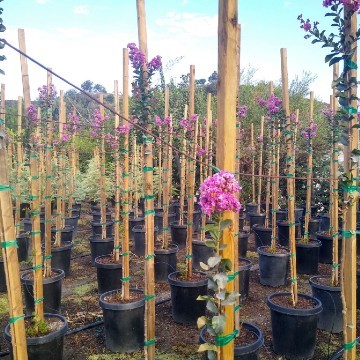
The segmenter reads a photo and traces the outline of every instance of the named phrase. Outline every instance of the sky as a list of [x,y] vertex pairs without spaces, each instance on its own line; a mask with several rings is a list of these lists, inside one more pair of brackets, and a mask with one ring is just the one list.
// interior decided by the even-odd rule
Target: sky
[[[136,0],[5,0],[0,4],[4,9],[2,17],[7,30],[1,34],[9,43],[18,47],[17,29],[21,28],[25,30],[26,48],[28,54],[57,73],[79,86],[86,80],[104,85],[108,92],[113,92],[114,80],[119,80],[121,92],[122,76],[122,50],[130,42],[137,42],[137,25]],[[327,52],[318,45],[312,45],[310,41],[304,39],[305,32],[300,27],[296,17],[301,14],[306,18],[320,22],[319,28],[329,29],[328,19],[324,18],[325,10],[322,6],[322,0],[239,0],[239,22],[242,28],[241,51],[241,68],[245,70],[251,68],[256,69],[254,80],[262,80],[278,82],[281,76],[280,55],[280,48],[287,48],[289,80],[293,79],[296,75],[300,77],[304,71],[309,71],[318,77],[311,87],[317,98],[328,102],[331,91],[332,70],[323,62]],[[166,81],[172,78],[178,83],[182,74],[188,73],[191,64],[195,65],[196,79],[208,78],[217,67],[217,22],[218,0],[146,0],[149,59],[157,55],[162,56]],[[7,58],[0,66],[6,72],[5,76],[0,75],[0,82],[6,84],[6,99],[17,99],[22,93],[20,55],[8,47],[3,52]],[[33,101],[37,96],[39,87],[46,84],[46,72],[28,61],[31,96]],[[54,78],[53,82],[58,90],[68,90],[69,86]]]

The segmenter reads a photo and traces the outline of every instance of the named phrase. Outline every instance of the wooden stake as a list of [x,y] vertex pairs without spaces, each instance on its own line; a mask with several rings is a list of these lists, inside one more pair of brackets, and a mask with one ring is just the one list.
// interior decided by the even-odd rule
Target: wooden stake
[[11,334],[11,338],[14,360],[28,360],[25,329],[23,315],[22,294],[20,280],[20,272],[17,251],[14,240],[16,238],[13,215],[13,209],[10,190],[5,141],[5,131],[0,127],[0,217],[0,236],[6,281],[10,320]]
[[[43,139],[41,125],[41,110],[39,106],[37,109],[37,127],[36,134],[38,141],[38,143],[42,146],[38,146],[39,164],[39,172],[40,184],[42,184],[44,179],[45,172],[44,159],[44,152]],[[43,191],[40,191],[40,204],[44,204],[44,195]]]
[[255,157],[254,138],[254,127],[253,123],[251,123],[250,132],[250,138],[251,136],[250,143],[250,149],[251,159],[252,167],[251,165],[252,176],[251,180],[252,186],[252,203],[255,204],[255,200],[256,196],[255,192]]
[[[20,54],[20,58],[22,77],[23,90],[23,94],[25,105],[25,110],[31,103],[30,89],[29,80],[28,67],[27,62],[27,58],[24,56]],[[24,29],[18,29],[18,33],[19,49],[24,53],[26,53],[26,51],[25,34]]]
[[[279,125],[277,129],[276,128],[277,123],[273,126],[271,126],[272,150],[272,158],[271,165],[272,163],[271,172],[272,176],[271,178],[272,210],[272,225],[271,248],[274,252],[276,248],[276,231],[277,227],[276,222],[277,217],[276,214],[279,208],[278,203],[278,193],[279,189],[278,186],[277,171],[279,167],[279,162],[278,151],[277,143],[279,143],[280,135]],[[269,87],[269,93],[271,96],[274,92],[273,82],[270,80]]]
[[4,131],[5,127],[6,116],[5,109],[5,84],[1,84],[1,95],[0,112],[0,131]]
[[[102,239],[105,239],[107,237],[106,226],[106,215],[107,209],[106,207],[107,203],[106,198],[106,194],[105,159],[105,130],[103,124],[101,132],[101,139],[100,148],[101,146],[100,155],[100,171],[101,175],[100,180],[100,186],[101,190],[100,195],[101,218],[102,230]],[[103,120],[105,118],[105,114],[104,107],[100,104],[100,115]],[[102,104],[104,101],[104,94],[100,92],[99,96],[99,100]]]
[[287,180],[288,210],[289,232],[290,252],[291,286],[293,306],[295,306],[297,302],[297,285],[296,262],[296,252],[295,229],[295,215],[294,211],[295,207],[295,194],[294,196],[295,182],[294,176],[295,166],[293,156],[293,137],[291,131],[291,126],[289,102],[288,83],[287,54],[287,50],[283,47],[281,50],[281,66],[282,80],[283,102],[286,118],[286,143],[288,163]]
[[[75,145],[76,133],[74,132],[72,136],[71,143],[71,145],[68,152],[68,156],[70,164],[69,178],[69,194],[68,201],[67,216],[71,217],[72,215],[72,210],[74,202],[74,197],[73,197],[75,189],[76,166],[76,150]],[[74,105],[72,114],[74,118],[76,115],[76,110]]]
[[[124,299],[129,300],[129,294],[130,285],[129,277],[130,273],[129,266],[129,170],[129,132],[124,135],[123,154],[124,154],[123,167],[123,190],[122,194],[123,212],[123,224],[124,230],[122,248],[123,253],[122,260],[123,258],[122,275],[122,295]],[[123,47],[123,114],[126,119],[129,115],[129,96],[128,92],[129,86],[129,62],[128,49]],[[129,125],[123,119],[122,125]]]
[[[219,0],[218,33],[218,75],[217,106],[218,121],[217,132],[216,162],[218,168],[224,170],[234,173],[235,169],[236,139],[236,112],[237,78],[234,74],[237,74],[237,47],[238,31],[237,27],[238,23],[238,1],[223,1]],[[222,253],[223,257],[229,259],[233,265],[232,271],[235,272],[234,263],[234,248],[235,244],[234,237],[234,225],[223,231],[223,242],[226,246]],[[226,324],[224,329],[223,336],[231,335],[234,330],[234,306],[224,306],[224,312],[226,319]],[[220,359],[225,360],[234,358],[234,342],[230,341],[227,345],[220,347]],[[223,219],[230,219],[234,224],[235,218],[235,212],[225,211],[223,214]],[[231,292],[234,291],[234,282],[230,281],[227,285],[227,291]],[[234,281],[238,281],[236,277]]]
[[17,171],[16,194],[16,201],[15,220],[15,224],[16,236],[20,234],[21,227],[20,229],[21,223],[20,215],[21,193],[20,178],[21,176],[23,163],[22,148],[22,97],[18,97],[18,105],[17,128]]
[[260,130],[260,139],[262,140],[259,140],[260,144],[259,155],[259,170],[258,175],[259,173],[258,186],[258,200],[257,198],[258,206],[258,213],[260,214],[261,203],[262,185],[262,175],[263,163],[262,165],[263,159],[263,147],[264,127],[264,116],[261,117]]
[[[183,225],[184,221],[184,205],[185,199],[186,185],[185,187],[186,181],[186,161],[185,157],[182,153],[180,156],[180,208],[180,212],[179,225]],[[183,136],[182,151],[185,152],[187,151],[186,128],[184,126],[183,132]],[[184,118],[187,118],[188,114],[188,105],[185,105],[184,110]]]

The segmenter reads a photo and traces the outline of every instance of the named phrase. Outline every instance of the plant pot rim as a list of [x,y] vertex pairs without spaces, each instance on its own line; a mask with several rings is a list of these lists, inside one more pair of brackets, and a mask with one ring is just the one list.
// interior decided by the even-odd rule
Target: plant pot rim
[[[100,221],[96,221],[92,220],[91,223],[91,225],[96,227],[98,226],[102,226],[102,222]],[[115,223],[111,220],[106,220],[106,225],[104,226],[110,226],[114,224]]]
[[239,239],[244,238],[245,238],[245,239],[250,237],[251,233],[249,231],[241,230],[238,233],[238,237]]
[[286,296],[292,297],[290,292],[279,292],[275,293],[269,295],[266,302],[269,308],[278,312],[288,315],[303,316],[316,315],[321,313],[322,309],[322,305],[321,301],[314,297],[310,295],[304,294],[299,293],[298,296],[304,298],[314,301],[317,304],[312,308],[304,308],[306,309],[300,308],[296,309],[291,307],[287,307],[276,304],[271,300],[275,297]]
[[[73,232],[74,228],[74,226],[68,225],[64,226],[66,227],[61,228],[61,233],[66,233]],[[56,233],[56,229],[57,230],[55,227],[51,229],[52,234],[53,233]]]
[[175,273],[175,275],[180,274],[180,271],[176,271],[171,273],[168,275],[168,283],[173,286],[186,287],[192,287],[207,286],[208,280],[206,273],[199,271],[193,271],[193,273],[197,273],[205,276],[206,278],[196,281],[177,280],[177,279],[172,277]]
[[176,222],[171,222],[170,225],[170,227],[180,228],[187,229],[187,225],[185,224],[180,225],[179,222],[180,221],[174,221]]
[[[327,231],[322,232],[324,231],[318,231],[320,232],[316,232],[315,235],[318,238],[319,237],[323,239],[324,240],[332,240],[333,238],[332,234],[325,234],[323,233]],[[342,239],[341,230],[339,230],[339,232],[338,239]]]
[[[145,305],[145,296],[142,298],[138,300],[132,302],[124,303],[110,303],[104,300],[105,297],[115,292],[118,292],[122,290],[120,289],[116,289],[104,293],[100,296],[99,300],[99,304],[102,309],[105,310],[130,310],[135,309],[141,307]],[[139,289],[130,289],[130,292],[143,293],[143,291]]]
[[300,241],[297,241],[296,243],[296,247],[305,248],[314,248],[321,247],[322,245],[321,241],[317,239],[310,238],[308,243],[304,243]]
[[94,264],[96,268],[114,269],[117,269],[122,268],[122,262],[116,263],[101,263],[97,261],[98,259],[103,258],[108,258],[112,257],[112,254],[109,254],[105,255],[97,256],[94,261]]
[[[263,334],[259,327],[252,323],[244,322],[241,324],[248,330],[252,332],[257,338],[255,341],[249,344],[245,344],[244,346],[238,346],[234,348],[235,355],[245,355],[256,351],[262,347],[264,343],[264,339]],[[206,330],[206,326],[204,326],[200,331],[200,344],[203,340],[203,335]],[[205,338],[204,341],[205,343]]]
[[[134,225],[136,226],[132,227],[132,232],[139,233],[145,233],[146,229],[145,231],[145,225]],[[154,228],[154,232],[158,231],[158,227],[155,226]]]
[[51,247],[51,252],[60,252],[68,250],[72,248],[73,247],[73,243],[70,241],[64,241],[66,242],[61,242],[61,245],[58,247]]
[[177,253],[179,249],[177,244],[173,243],[170,243],[168,244],[169,248],[167,249],[162,249],[164,248],[159,249],[155,249],[154,251],[155,255],[161,255]]
[[[287,220],[280,220],[276,221],[277,225],[285,226],[289,226],[287,227],[294,226]],[[295,226],[300,224],[300,222],[299,221],[295,221]]]
[[144,220],[144,217],[140,217],[134,218],[135,217],[130,217],[129,220],[130,222],[135,221],[133,222],[142,221]]
[[[164,216],[164,212],[159,212],[155,214],[155,217],[162,217]],[[174,212],[168,212],[168,217],[172,217],[176,216],[176,213]]]
[[239,265],[238,270],[250,270],[252,265],[252,261],[246,258],[239,257],[238,259],[239,261],[246,262],[246,263],[247,264]]
[[257,213],[259,212],[252,212],[247,215],[250,217],[257,217],[255,216],[265,217],[266,215],[267,214],[263,212]]
[[19,233],[16,237],[18,239],[22,239],[27,238],[29,239],[30,237],[28,232],[23,231]]
[[114,237],[111,237],[101,238],[101,234],[100,236],[95,236],[93,235],[89,237],[89,241],[92,242],[114,242]]
[[252,230],[256,232],[256,230],[265,231],[270,231],[268,232],[272,231],[272,227],[266,227],[262,225],[256,224],[254,224],[252,228]]
[[[60,329],[53,331],[48,334],[42,336],[34,337],[26,337],[26,344],[29,345],[39,345],[43,344],[48,343],[57,338],[59,338],[65,335],[68,329],[68,325],[67,321],[65,317],[59,314],[54,314],[46,313],[44,314],[45,318],[56,318],[62,321],[63,325]],[[10,328],[10,324],[7,324],[4,331],[4,337],[7,341],[11,342]],[[34,315],[29,315],[24,318],[25,319],[34,318]]]
[[[52,267],[51,271],[56,272],[57,272],[57,275],[54,276],[49,278],[45,277],[43,277],[43,284],[48,284],[56,282],[64,278],[65,276],[65,272],[61,269],[53,269]],[[33,272],[32,268],[31,270],[27,270],[22,273],[20,277],[22,283],[27,285],[31,285],[34,283],[34,279],[25,279],[25,276]]]
[[209,239],[205,239],[204,241],[198,239],[194,239],[192,240],[192,244],[198,245],[201,246],[206,246],[206,242],[207,240],[211,240],[211,238],[207,238]]
[[70,219],[68,220],[73,219],[78,219],[78,216],[67,216],[63,218],[65,219],[64,220]]
[[289,249],[285,247],[281,247],[281,248],[286,250],[289,252],[285,254],[271,253],[267,252],[261,249],[266,248],[270,247],[268,246],[261,246],[257,248],[257,252],[262,255],[267,256],[284,257],[290,257],[290,251]]
[[317,283],[316,280],[316,279],[323,278],[329,278],[330,280],[330,276],[328,275],[315,275],[317,276],[312,276],[309,278],[309,282],[312,287],[313,287],[327,291],[334,292],[340,292],[341,290],[341,286],[334,286],[322,284]]

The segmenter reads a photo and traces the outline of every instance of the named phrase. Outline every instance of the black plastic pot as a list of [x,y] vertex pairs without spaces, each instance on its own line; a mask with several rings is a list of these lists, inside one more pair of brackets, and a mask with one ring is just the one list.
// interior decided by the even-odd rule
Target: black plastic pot
[[356,248],[357,256],[359,256],[360,254],[360,224],[357,224],[356,229],[357,230],[356,237]]
[[295,222],[300,222],[300,220],[302,217],[304,210],[303,208],[295,208],[294,211],[295,218]]
[[323,307],[323,311],[320,315],[319,321],[317,327],[322,330],[333,333],[339,333],[343,331],[343,313],[342,315],[343,306],[341,298],[341,286],[330,286],[318,283],[317,279],[325,278],[329,278],[329,283],[331,280],[329,276],[319,275],[321,276],[314,276],[309,279],[312,291],[312,295],[320,301],[321,301]]
[[108,258],[112,258],[112,255],[103,255],[95,258],[95,267],[97,268],[97,272],[98,292],[100,294],[117,289],[121,288],[122,266],[122,262],[116,263],[102,263],[99,259]]
[[239,273],[238,278],[239,276],[239,288],[240,300],[244,300],[248,298],[249,291],[250,277],[250,271],[252,264],[250,260],[239,257],[239,264],[240,262],[238,269]]
[[304,274],[313,275],[318,272],[319,252],[320,251],[321,243],[319,240],[311,240],[307,243],[297,242],[296,245],[296,258],[297,272],[300,274]]
[[245,215],[241,215],[243,216],[239,216],[239,228],[240,232],[242,230],[244,230],[244,228],[246,217]]
[[[63,360],[63,349],[64,337],[67,331],[68,327],[66,318],[60,315],[56,314],[52,314],[44,313],[45,319],[54,319],[61,321],[62,325],[56,330],[49,333],[49,334],[37,337],[27,337],[26,340],[27,348],[28,360]],[[4,334],[4,338],[9,342],[10,352],[10,358],[13,359],[13,354],[11,341],[11,337],[10,324],[5,327]],[[34,317],[32,316],[26,316],[25,319]]]
[[68,226],[72,227],[73,228],[72,239],[75,239],[77,235],[78,223],[79,217],[77,216],[73,216],[69,217],[65,217],[65,227]]
[[6,292],[7,290],[6,279],[4,266],[4,262],[2,258],[0,258],[0,292]]
[[[97,204],[99,203],[97,201],[95,205],[94,202],[91,206],[92,213],[93,212],[101,212],[101,206]],[[106,204],[106,209],[108,209],[108,204]]]
[[[145,297],[130,303],[109,303],[104,299],[109,295],[117,292],[119,290],[114,290],[100,295],[99,304],[103,311],[104,325],[106,348],[114,352],[120,352],[122,353],[133,352],[140,349],[144,346],[144,323],[145,301]],[[135,292],[140,292],[142,291],[131,290]]]
[[[236,346],[235,344],[234,351],[234,360],[259,360],[259,352],[264,343],[263,333],[258,327],[252,324],[243,322],[242,327],[250,331],[255,335],[256,339],[254,342],[241,346]],[[206,327],[203,327],[200,332],[200,343],[206,343],[205,336]],[[240,333],[242,330],[240,328]]]
[[[193,230],[194,232],[198,232],[200,230],[201,216],[201,211],[199,210],[194,210],[193,215]],[[184,211],[184,221],[186,224],[187,220],[187,211]]]
[[246,220],[248,221],[250,220],[249,215],[251,213],[256,213],[258,210],[258,204],[254,203],[249,203],[245,204],[245,210]]
[[357,309],[360,309],[360,271],[358,268],[357,273],[357,284],[356,299]]
[[207,261],[209,257],[214,256],[214,251],[211,247],[206,246],[205,241],[195,240],[193,238],[192,243],[192,266],[194,270],[202,270],[201,265],[200,267],[200,262],[207,264]]
[[18,256],[18,260],[19,262],[23,261],[27,261],[29,252],[29,248],[30,242],[29,237],[27,233],[21,233],[15,238],[17,239],[18,249],[17,248]]
[[175,244],[169,244],[168,249],[154,249],[155,257],[154,263],[155,275],[155,281],[158,283],[167,283],[169,274],[177,270],[177,258],[178,246]]
[[[102,232],[102,224],[99,222],[91,221],[91,223],[93,235],[96,235],[101,236]],[[106,235],[107,237],[111,237],[113,234],[114,222],[110,220],[108,221],[106,221]]]
[[[317,232],[319,232],[320,228],[320,219],[318,218],[310,218],[309,221],[309,225],[308,230],[310,238],[311,237],[315,237]],[[304,230],[302,226],[302,235],[304,235]],[[304,223],[304,219],[303,218],[302,223]]]
[[205,278],[197,281],[187,281],[178,279],[180,272],[175,272],[168,275],[168,281],[170,285],[172,306],[172,314],[173,320],[177,323],[194,325],[199,317],[205,315],[206,305],[206,301],[201,301],[197,300],[198,296],[203,295],[207,295],[207,286],[208,280],[205,274],[200,272]]
[[[176,215],[176,220],[179,220],[180,216],[180,202],[177,202],[173,203],[173,208]],[[185,200],[184,203],[184,210],[186,210],[187,206],[187,200]]]
[[[101,222],[101,212],[99,211],[93,211],[92,213],[93,221],[97,222]],[[106,214],[106,220],[112,220],[112,213],[109,211],[107,211]]]
[[240,231],[239,230],[238,239],[238,251],[239,257],[243,257],[242,258],[246,257],[248,248],[248,240],[250,236],[250,232]]
[[251,231],[254,225],[257,225],[264,226],[265,224],[266,214],[264,213],[258,213],[254,212],[249,214],[249,224]]
[[171,235],[171,241],[177,245],[179,249],[183,249],[186,247],[187,231],[187,225],[185,224],[181,225],[180,226],[178,222],[172,222],[174,223],[170,223]]
[[92,261],[92,265],[95,265],[95,261],[96,257],[103,255],[108,255],[112,253],[114,246],[114,239],[112,238],[108,238],[102,239],[98,237],[91,236],[89,239],[90,245],[91,255]]
[[73,203],[72,208],[73,210],[77,210],[81,212],[81,208],[82,204],[80,203]]
[[329,231],[330,225],[330,218],[329,214],[321,214],[320,216],[319,214],[320,223],[320,227],[319,231]]
[[[134,234],[134,254],[138,256],[145,256],[145,229],[143,225],[135,225],[132,230]],[[157,227],[154,227],[154,239],[156,242],[158,230]]]
[[[73,227],[68,225],[61,229],[61,242],[63,243],[72,242],[73,238]],[[51,230],[51,237],[52,241],[55,241],[56,235],[56,230],[57,229],[53,228]]]
[[[322,244],[319,251],[319,261],[320,263],[331,264],[332,262],[333,246],[333,239],[332,235],[329,235],[325,233],[318,232],[316,235],[317,240],[320,240]],[[338,240],[338,244],[339,262],[340,262],[342,251],[342,239],[341,235],[339,235]]]
[[[31,219],[27,219],[27,218],[23,220],[24,230],[26,232],[31,232],[32,230],[32,226]],[[44,219],[40,219],[40,226],[41,236],[41,240],[44,241],[45,237],[45,221]]]
[[52,257],[51,262],[52,260],[51,264],[53,268],[63,270],[66,277],[70,275],[71,257],[71,250],[73,245],[72,242],[63,242],[60,247],[53,247],[52,245],[51,252]]
[[271,228],[255,225],[253,228],[255,244],[255,248],[257,249],[258,247],[265,246],[269,246],[271,243],[272,232],[272,228]]
[[[56,275],[50,278],[43,278],[43,294],[44,312],[47,313],[56,314],[60,312],[61,302],[62,280],[65,276],[64,270],[58,269],[52,269],[52,272],[56,272]],[[26,315],[31,315],[34,311],[34,300],[33,289],[34,279],[26,279],[28,274],[32,274],[33,270],[23,272],[20,277],[24,295],[26,311]]]
[[135,226],[144,225],[145,223],[145,219],[142,217],[139,217],[135,218],[129,218],[129,239],[132,240],[134,239],[134,234],[132,230]]
[[[277,221],[278,233],[278,240],[280,245],[283,246],[288,247],[289,245],[290,231],[290,227],[293,226],[286,221],[279,221],[278,223]],[[295,226],[299,226],[299,223],[297,222],[296,221]]]
[[316,343],[317,324],[322,310],[321,302],[315,298],[304,294],[298,294],[299,297],[308,299],[314,302],[315,306],[310,308],[300,308],[286,307],[279,305],[274,302],[274,298],[285,296],[291,298],[291,293],[276,293],[269,296],[267,300],[267,304],[270,309],[271,314],[273,349],[276,354],[283,356],[287,359],[291,360],[310,359],[313,357]]
[[[161,234],[163,230],[163,225],[164,213],[162,212],[157,212],[155,215],[155,227],[156,225],[158,229],[158,233]],[[169,211],[168,216],[168,225],[176,220],[176,214],[174,213],[170,213]]]
[[81,216],[81,211],[76,209],[72,209],[74,210],[71,210],[71,216],[75,216],[79,218],[80,220]]
[[272,253],[264,251],[264,247],[260,247],[257,249],[259,256],[259,264],[260,284],[275,287],[286,285],[287,281],[287,277],[290,257],[289,253],[284,254],[280,254]]
[[276,222],[280,221],[284,221],[287,220],[288,212],[287,210],[277,210],[276,215]]

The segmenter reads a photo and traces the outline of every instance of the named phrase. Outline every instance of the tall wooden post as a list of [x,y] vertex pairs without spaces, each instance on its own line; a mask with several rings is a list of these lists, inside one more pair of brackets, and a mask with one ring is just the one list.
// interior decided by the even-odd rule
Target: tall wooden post
[[263,147],[264,127],[264,116],[261,117],[260,128],[260,133],[259,137],[260,137],[259,143],[260,141],[259,158],[259,168],[258,175],[259,173],[258,184],[258,197],[257,201],[258,203],[258,213],[260,213],[261,204],[262,184],[263,161]]
[[[100,195],[101,220],[102,230],[102,239],[105,239],[107,237],[106,226],[106,214],[107,210],[106,205],[107,207],[106,194],[106,188],[105,165],[105,135],[104,122],[103,123],[101,131],[100,155],[100,171],[101,175],[100,180],[100,190],[101,188]],[[104,121],[105,116],[105,110],[103,105],[100,105],[100,116]],[[99,96],[99,100],[102,104],[104,101],[104,94],[100,92]]]
[[[154,265],[154,206],[153,183],[153,138],[147,134],[143,134],[143,147],[144,167],[143,165],[144,179],[145,211],[145,239],[146,243],[145,258],[145,292],[147,300],[145,304],[145,360],[155,360],[155,288]],[[139,43],[139,48],[145,55],[146,60],[148,55],[147,46],[146,17],[145,4],[145,0],[137,0],[138,31]],[[148,79],[147,65],[143,63],[142,70],[142,75],[146,84]],[[149,118],[145,119],[147,124],[146,127],[149,132],[153,129]]]
[[15,223],[15,227],[16,235],[19,235],[20,231],[21,222],[20,215],[21,193],[20,180],[22,169],[23,164],[22,147],[22,109],[23,101],[22,97],[18,97],[18,105],[17,128],[17,171],[16,194],[16,200]]
[[294,193],[295,187],[295,181],[294,176],[295,166],[293,156],[293,137],[291,129],[290,110],[289,103],[288,80],[287,57],[287,50],[283,47],[281,50],[281,66],[282,82],[283,102],[286,118],[286,132],[285,130],[286,138],[287,160],[287,185],[288,207],[289,236],[290,250],[291,255],[290,259],[291,281],[292,298],[294,306],[297,302],[297,292],[296,257],[295,226],[295,215],[294,211],[295,207],[295,197]]
[[[217,147],[216,162],[219,169],[226,170],[233,173],[235,172],[236,134],[236,110],[237,76],[233,75],[237,73],[237,46],[238,32],[237,28],[238,22],[238,1],[234,0],[219,0],[218,33],[218,89],[217,94],[218,98],[217,109],[218,116],[217,137]],[[223,251],[222,256],[229,259],[233,265],[232,271],[235,272],[234,263],[234,245],[235,247],[233,225],[224,231],[223,241],[226,247]],[[234,330],[234,306],[224,306],[224,313],[226,317],[226,324],[223,335],[231,335]],[[232,359],[234,356],[234,342],[230,341],[227,345],[220,347],[220,359]],[[226,219],[235,220],[235,212],[225,211],[222,218]],[[227,291],[231,292],[234,291],[234,282],[230,281],[227,285]]]
[[[355,344],[356,338],[356,278],[357,274],[356,263],[356,215],[358,199],[351,187],[344,187],[344,200],[348,201],[343,230],[343,259],[342,263],[343,271],[343,279],[342,283],[344,307],[344,330],[345,356],[347,360],[353,360],[356,356],[356,348]],[[347,112],[350,118],[348,125],[349,143],[344,154],[344,171],[349,173],[352,180],[351,186],[356,187],[357,183],[356,179],[357,175],[358,164],[352,161],[352,151],[357,148],[359,135],[356,126],[358,125],[357,114],[358,109],[357,88],[357,84],[352,84],[347,94],[348,104]],[[357,11],[350,18],[351,6],[353,4],[344,5],[344,27],[346,40],[356,39],[357,29]],[[357,77],[357,51],[355,51],[347,61],[356,64],[350,67],[347,74],[347,82]],[[355,48],[357,45],[355,41],[350,47]]]
[[5,108],[5,84],[2,83],[1,86],[1,92],[0,109],[0,130],[4,130],[5,128],[5,121],[6,117]]
[[[129,277],[130,273],[129,266],[129,133],[125,133],[122,153],[124,154],[123,167],[123,188],[122,192],[123,212],[123,224],[124,230],[122,248],[123,261],[122,274],[122,295],[125,300],[129,299],[130,279]],[[123,96],[122,113],[125,118],[128,118],[129,114],[129,62],[128,49],[123,47]],[[123,119],[122,125],[129,125]]]
[[251,165],[251,169],[252,175],[251,179],[252,187],[252,203],[255,204],[256,193],[255,186],[255,156],[254,137],[254,125],[255,124],[251,123],[250,130],[250,147]]
[[[45,116],[47,123],[47,142],[45,148],[45,162],[46,166],[45,173],[46,175],[45,190],[45,250],[44,265],[45,277],[51,277],[51,236],[52,216],[51,211],[52,189],[52,152],[53,130],[52,111],[51,107],[47,112]],[[47,74],[47,80],[48,94],[52,93],[51,92],[52,80],[52,75],[49,71]]]
[[[24,56],[20,54],[20,59],[22,76],[23,92],[24,101],[25,105],[25,110],[31,103],[29,79],[27,60],[28,59]],[[18,29],[18,33],[19,49],[24,53],[26,53],[26,51],[25,34],[24,29]]]
[[[186,188],[185,186],[186,182],[185,180],[186,176],[186,160],[185,155],[181,154],[180,157],[180,208],[179,225],[183,225],[184,219],[184,207]],[[182,149],[183,153],[186,153],[187,149],[186,130],[184,126],[183,132],[183,136]],[[184,110],[184,118],[187,118],[188,114],[188,105],[185,105]]]

